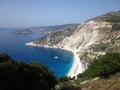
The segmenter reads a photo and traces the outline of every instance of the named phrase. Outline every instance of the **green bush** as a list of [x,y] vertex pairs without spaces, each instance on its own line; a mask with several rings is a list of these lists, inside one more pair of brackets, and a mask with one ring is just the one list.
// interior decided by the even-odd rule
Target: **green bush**
[[69,81],[70,78],[66,76],[64,76],[59,78],[58,77],[58,82],[61,83]]
[[120,54],[118,53],[106,53],[105,55],[101,56],[96,59],[95,59],[89,64],[88,68],[82,75],[82,77],[88,78],[99,77],[107,77],[111,74],[113,74],[117,72],[120,72]]

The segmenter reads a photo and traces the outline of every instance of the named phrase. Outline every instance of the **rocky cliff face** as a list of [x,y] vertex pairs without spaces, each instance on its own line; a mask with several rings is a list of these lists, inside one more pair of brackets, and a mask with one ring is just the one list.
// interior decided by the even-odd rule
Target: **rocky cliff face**
[[57,31],[48,35],[33,42],[34,45],[42,47],[48,47],[63,48],[71,50],[76,52],[83,61],[88,62],[93,58],[105,53],[106,52],[120,52],[120,11],[116,12],[113,12],[100,16],[97,17],[89,20],[77,26],[69,27],[71,28],[66,28],[63,30]]

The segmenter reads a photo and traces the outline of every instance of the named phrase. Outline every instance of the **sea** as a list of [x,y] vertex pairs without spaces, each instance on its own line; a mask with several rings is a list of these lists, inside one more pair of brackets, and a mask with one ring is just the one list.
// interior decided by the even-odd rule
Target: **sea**
[[33,41],[41,37],[45,36],[45,34],[35,33],[37,34],[14,34],[10,32],[15,29],[2,28],[1,30],[0,28],[0,54],[4,53],[8,53],[11,57],[14,60],[20,62],[22,61],[28,63],[35,61],[33,62],[39,62],[43,64],[48,67],[48,69],[53,71],[54,72],[54,76],[59,77],[66,76],[71,68],[73,63],[74,55],[72,52],[65,50],[60,49],[46,48],[41,48],[29,46],[26,46],[25,43],[28,42]]

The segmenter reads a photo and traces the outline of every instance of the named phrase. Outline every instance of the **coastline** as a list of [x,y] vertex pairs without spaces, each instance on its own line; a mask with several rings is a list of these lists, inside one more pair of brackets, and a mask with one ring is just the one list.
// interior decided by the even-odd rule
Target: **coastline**
[[70,52],[73,52],[74,56],[74,60],[71,68],[68,74],[67,75],[67,76],[72,78],[73,77],[77,78],[77,75],[83,72],[84,70],[83,65],[80,61],[80,59],[78,55],[73,51]]
[[[74,54],[74,58],[73,63],[70,70],[69,71],[67,75],[67,77],[72,77],[70,78],[74,77],[77,78],[77,75],[81,73],[85,70],[82,63],[80,61],[79,55],[76,54],[76,52],[66,48],[60,48],[47,46],[44,46],[44,48],[53,48],[66,50],[72,52]],[[27,42],[29,43],[25,43],[25,45],[38,47],[42,47],[43,46],[36,45],[32,42]]]

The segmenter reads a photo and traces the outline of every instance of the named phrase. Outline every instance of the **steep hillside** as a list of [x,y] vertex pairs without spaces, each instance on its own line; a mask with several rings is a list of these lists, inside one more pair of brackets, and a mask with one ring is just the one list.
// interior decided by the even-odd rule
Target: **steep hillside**
[[89,80],[83,81],[85,82],[80,82],[80,79],[76,80],[72,82],[65,82],[60,85],[63,87],[59,88],[56,88],[56,90],[120,90],[120,73],[117,73],[112,75],[108,78],[101,78],[97,77]]
[[71,27],[67,27],[58,31],[56,31],[52,33],[51,33],[46,36],[35,41],[34,43],[39,45],[43,47],[46,46],[51,46],[52,47],[57,44],[61,41],[67,37],[69,37],[74,33],[77,28],[77,26],[73,26]]
[[60,48],[67,49],[73,51],[77,53],[84,64],[87,62],[88,62],[93,59],[93,58],[98,56],[102,54],[105,54],[105,52],[120,52],[120,11],[116,12],[113,12],[105,14],[106,15],[99,16],[95,18],[89,20],[75,27],[67,28],[64,30],[57,31],[44,37],[32,42],[26,45],[30,45],[42,47],[47,47]]
[[120,73],[116,73],[116,74],[110,76],[109,78],[105,79],[93,78],[95,79],[89,80],[89,81],[85,83],[80,83],[82,84],[75,88],[79,88],[77,89],[72,89],[75,90],[120,90]]

